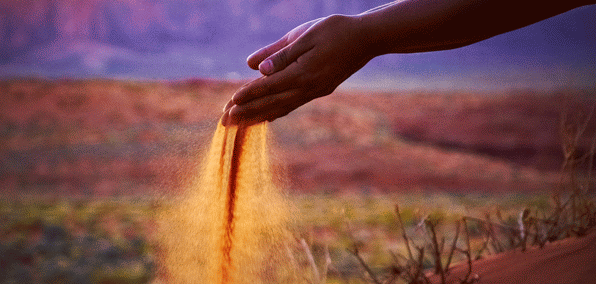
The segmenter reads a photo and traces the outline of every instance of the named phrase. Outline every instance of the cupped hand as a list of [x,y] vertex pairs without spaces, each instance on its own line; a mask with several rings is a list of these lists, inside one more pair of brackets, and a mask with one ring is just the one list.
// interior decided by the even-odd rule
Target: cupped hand
[[358,29],[358,18],[349,16],[333,15],[328,17],[308,22],[294,29],[276,42],[252,54],[247,60],[250,67],[254,69],[259,69],[264,76],[242,86],[225,106],[222,121],[224,125],[241,123],[249,125],[265,121],[272,121],[287,114],[295,109],[316,98],[331,94],[339,85],[373,58],[366,40],[366,36]]

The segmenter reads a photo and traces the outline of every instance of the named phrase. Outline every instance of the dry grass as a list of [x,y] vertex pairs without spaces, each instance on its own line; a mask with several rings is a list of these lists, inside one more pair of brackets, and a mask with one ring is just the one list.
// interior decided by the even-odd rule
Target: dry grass
[[[432,262],[432,273],[438,276],[440,283],[445,284],[447,275],[455,253],[460,254],[466,262],[468,269],[466,275],[458,282],[464,284],[477,282],[480,277],[472,272],[472,262],[486,254],[496,254],[515,249],[526,250],[530,246],[543,248],[547,243],[573,236],[583,237],[591,228],[596,227],[596,206],[594,200],[593,177],[596,134],[591,137],[585,133],[588,125],[593,122],[592,118],[596,107],[596,102],[591,102],[587,108],[565,108],[561,115],[560,125],[564,158],[561,170],[561,187],[552,192],[552,210],[532,210],[528,208],[522,209],[514,223],[511,218],[505,220],[501,211],[497,210],[494,215],[486,211],[484,218],[465,216],[455,222],[455,230],[450,232],[444,229],[443,218],[431,215],[424,217],[417,227],[423,232],[423,241],[416,242],[408,235],[398,205],[395,209],[397,223],[401,229],[401,236],[406,248],[407,256],[391,250],[393,262],[383,270],[374,269],[366,262],[360,251],[360,245],[356,242],[349,251],[358,261],[363,270],[362,279],[369,283],[384,284],[403,282],[413,284],[430,282],[425,265]],[[470,241],[470,225],[475,224],[482,239],[475,253]],[[581,153],[578,149],[582,139],[589,139],[591,147],[589,151]],[[465,235],[464,247],[458,246],[462,224]],[[450,242],[446,241],[445,234],[454,236]],[[439,227],[443,227],[443,235],[439,231]]]

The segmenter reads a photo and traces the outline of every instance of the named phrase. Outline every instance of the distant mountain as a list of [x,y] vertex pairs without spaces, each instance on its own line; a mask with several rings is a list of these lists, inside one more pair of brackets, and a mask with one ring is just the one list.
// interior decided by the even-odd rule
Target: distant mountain
[[[332,13],[353,14],[379,4],[383,1],[339,1],[335,0],[313,1],[204,1],[200,0],[178,1],[147,0],[143,1],[81,1],[42,0],[38,1],[0,1],[0,75],[4,76],[36,73],[52,76],[97,76],[130,75],[134,77],[163,77],[170,78],[200,76],[220,77],[237,70],[248,71],[243,59],[257,48],[276,39],[300,23]],[[165,65],[174,65],[173,71],[163,70]]]
[[92,40],[118,46],[126,46],[138,50],[160,50],[161,46],[176,42],[184,42],[204,44],[240,35],[252,36],[256,35],[282,33],[302,22],[333,13],[354,14],[383,3],[383,0],[350,0],[346,1],[330,0],[306,1],[295,0],[289,1],[242,1],[234,0],[212,1],[196,0],[174,1],[148,0],[132,1],[98,0],[84,1],[40,0],[38,1],[2,1],[2,11],[3,41],[0,45],[3,49],[21,49],[26,46],[33,46],[59,40]]
[[[154,0],[125,1],[109,0],[52,0],[18,1],[1,0],[0,5],[0,77],[25,76],[33,75],[55,77],[102,77],[172,79],[193,77],[244,78],[258,76],[245,65],[245,57],[255,50],[275,40],[294,27],[306,21],[334,13],[355,14],[387,2],[386,0],[253,0],[249,1],[237,0],[209,1],[199,0],[172,1]],[[431,88],[477,88],[481,86],[497,86],[522,87],[530,85],[552,87],[564,85],[585,85],[594,79],[596,40],[593,35],[596,24],[592,17],[596,9],[588,6],[532,27],[467,48],[452,51],[421,55],[387,56],[376,59],[350,81],[352,85],[365,85],[374,81],[374,87],[389,88],[416,88],[425,86]]]

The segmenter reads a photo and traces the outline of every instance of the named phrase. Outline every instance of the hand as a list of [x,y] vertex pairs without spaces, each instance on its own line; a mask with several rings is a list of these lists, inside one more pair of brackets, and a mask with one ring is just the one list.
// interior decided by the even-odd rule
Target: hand
[[249,125],[265,121],[272,121],[287,114],[295,109],[316,98],[331,94],[339,85],[373,58],[366,40],[366,36],[358,29],[358,18],[340,15],[333,15],[328,17],[312,21],[297,27],[276,42],[252,54],[247,60],[250,67],[254,69],[259,69],[264,76],[242,86],[225,106],[222,121],[224,125],[241,123]]
[[[276,72],[275,70],[270,70],[260,64],[273,54],[280,51],[280,50],[293,43],[305,32],[313,25],[324,18],[320,18],[302,24],[289,32],[277,41],[269,45],[258,50],[252,54],[247,58],[247,62],[250,68],[255,70],[259,70],[264,75],[269,75]],[[279,64],[275,67],[279,67],[283,69],[282,64]],[[274,66],[275,64],[270,65]]]

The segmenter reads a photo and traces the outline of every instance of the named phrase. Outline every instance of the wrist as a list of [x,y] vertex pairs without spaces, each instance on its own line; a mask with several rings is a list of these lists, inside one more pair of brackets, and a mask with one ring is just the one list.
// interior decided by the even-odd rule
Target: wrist
[[355,24],[357,32],[362,43],[367,47],[368,53],[374,57],[392,53],[406,53],[413,52],[407,49],[412,46],[412,33],[408,30],[409,25],[406,18],[391,19],[387,19],[387,15],[382,14],[382,11],[375,11],[359,14],[354,16],[356,24]]
[[369,60],[375,57],[389,53],[386,49],[387,45],[382,41],[383,37],[380,33],[378,26],[375,28],[375,24],[369,16],[363,13],[363,14],[354,15],[350,17],[352,21],[351,27],[353,30],[356,38],[355,40],[363,51],[369,58]]
[[[463,31],[461,15],[455,15],[450,12],[451,7],[443,2],[437,4],[433,1],[415,0],[408,1],[397,1],[374,11],[362,13],[356,16],[359,20],[359,28],[365,36],[367,43],[376,56],[393,53],[412,53],[434,51],[455,48],[475,42],[478,39],[467,36]],[[468,0],[457,0],[455,2],[464,2]]]

